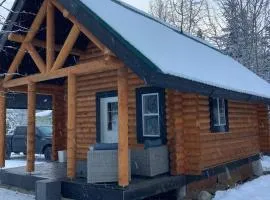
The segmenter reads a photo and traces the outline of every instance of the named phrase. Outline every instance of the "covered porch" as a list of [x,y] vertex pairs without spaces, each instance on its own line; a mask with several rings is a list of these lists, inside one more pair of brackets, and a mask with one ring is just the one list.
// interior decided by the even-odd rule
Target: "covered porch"
[[[119,187],[125,187],[129,185],[128,114],[128,68],[88,30],[83,26],[60,4],[54,0],[39,1],[41,5],[34,19],[28,24],[30,28],[26,35],[14,33],[8,35],[8,39],[13,45],[16,44],[19,48],[15,55],[9,62],[5,78],[0,82],[0,122],[0,167],[3,168],[5,164],[6,107],[6,95],[8,91],[22,92],[27,94],[28,123],[27,124],[27,160],[26,173],[35,175],[36,170],[39,168],[35,166],[35,123],[37,103],[37,94],[45,94],[53,96],[53,159],[57,161],[57,151],[67,149],[67,154],[66,177],[71,180],[75,180],[76,176],[76,151],[77,147],[76,136],[76,122],[77,110],[76,106],[77,84],[77,78],[82,75],[93,74],[115,70],[117,71],[118,115],[118,182]],[[56,23],[61,19],[70,28],[62,41],[62,45],[57,45],[63,36],[59,35]],[[83,61],[78,61],[78,57],[83,56],[85,49],[83,43],[91,44],[95,48],[95,52],[88,58]],[[42,30],[42,26],[46,20],[46,30]],[[31,62],[28,67],[24,67]]]

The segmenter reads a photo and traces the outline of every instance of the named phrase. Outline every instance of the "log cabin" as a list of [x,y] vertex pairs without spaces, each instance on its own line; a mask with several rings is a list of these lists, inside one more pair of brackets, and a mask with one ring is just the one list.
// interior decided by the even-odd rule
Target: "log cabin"
[[[182,32],[124,3],[114,0],[17,0],[13,7],[13,11],[9,16],[0,40],[1,73],[5,75],[0,83],[0,114],[0,167],[5,167],[5,127],[6,95],[10,91],[20,92],[27,95],[28,122],[27,143],[27,163],[26,172],[35,172],[35,159],[34,155],[35,141],[35,124],[36,94],[52,95],[53,125],[53,136],[52,157],[56,162],[58,158],[57,151],[67,150],[67,179],[76,180],[78,168],[88,167],[88,152],[93,144],[117,144],[117,185],[124,190],[132,189],[134,176],[129,176],[133,158],[133,151],[151,146],[165,146],[168,151],[168,168],[167,177],[171,178],[166,185],[164,179],[158,183],[163,189],[153,189],[152,183],[144,184],[147,191],[138,189],[129,196],[122,195],[124,199],[139,199],[160,193],[178,189],[186,185],[186,191],[199,190],[211,184],[216,184],[221,175],[231,170],[238,171],[242,179],[250,174],[251,164],[259,159],[260,152],[270,152],[270,141],[267,105],[270,101],[270,85],[255,74],[237,62],[206,42]],[[82,190],[78,190],[64,197],[76,197]],[[160,156],[156,162],[166,162],[166,156]]]

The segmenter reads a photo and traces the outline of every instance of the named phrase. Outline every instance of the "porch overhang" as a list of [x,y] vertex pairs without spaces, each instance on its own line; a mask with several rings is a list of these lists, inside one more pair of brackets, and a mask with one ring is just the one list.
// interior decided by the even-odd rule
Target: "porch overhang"
[[[128,115],[127,111],[128,107],[128,69],[123,62],[118,59],[114,54],[89,31],[82,26],[73,16],[66,12],[60,4],[53,0],[47,0],[43,1],[39,1],[41,4],[36,16],[29,25],[29,31],[24,35],[20,35],[10,34],[8,39],[19,43],[18,48],[7,69],[4,79],[0,86],[4,91],[11,90],[24,86],[28,87],[24,89],[27,93],[28,124],[27,129],[27,172],[32,173],[35,171],[34,145],[35,143],[35,111],[37,108],[36,100],[38,92],[38,83],[63,78],[67,81],[67,163],[67,176],[71,179],[75,179],[76,175],[76,149],[77,145],[76,140],[76,111],[77,77],[82,75],[113,71],[118,71],[117,81],[118,79],[119,111],[119,127],[118,172],[118,182],[120,187],[125,187],[129,185],[128,173]],[[77,49],[76,42],[84,37],[87,38],[87,44],[94,44],[98,49],[99,54],[95,54],[90,58],[78,62],[74,57],[74,62],[70,62],[69,58],[75,54],[83,55],[83,49]],[[56,45],[56,35],[55,14],[59,15],[58,11],[61,13],[64,20],[70,23],[68,27],[70,28],[62,45]],[[46,18],[46,28],[45,37],[46,41],[39,40],[40,34],[43,31],[42,26]],[[31,57],[32,65],[26,69],[25,63],[25,59],[29,60]],[[5,126],[0,129],[0,136],[3,138],[5,134]],[[38,51],[39,47],[45,49],[45,55]],[[7,108],[3,106],[1,108],[3,112]],[[1,160],[4,155],[0,152]],[[54,109],[58,108],[54,104]],[[54,125],[54,134],[56,134]],[[3,146],[2,152],[5,151]],[[57,55],[56,51],[60,52]]]

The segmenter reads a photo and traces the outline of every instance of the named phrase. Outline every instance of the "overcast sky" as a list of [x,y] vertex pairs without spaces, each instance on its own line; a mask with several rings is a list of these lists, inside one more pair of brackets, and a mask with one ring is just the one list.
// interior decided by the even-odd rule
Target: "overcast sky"
[[[149,10],[149,4],[150,0],[121,0],[133,6],[146,12],[150,11]],[[9,10],[12,6],[14,2],[14,0],[6,0],[4,4],[4,5],[5,8],[2,7],[0,7],[0,29],[2,26],[2,24],[5,20],[9,12]],[[6,8],[7,8],[8,9],[4,9]]]
[[121,0],[123,1],[134,6],[135,7],[145,11],[148,12],[149,4],[150,0]]

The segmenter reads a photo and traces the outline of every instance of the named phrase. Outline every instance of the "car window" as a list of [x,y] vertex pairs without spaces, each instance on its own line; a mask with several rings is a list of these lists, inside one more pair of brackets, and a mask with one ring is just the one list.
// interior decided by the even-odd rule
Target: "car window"
[[53,136],[52,135],[52,127],[48,126],[41,126],[43,127],[38,127],[39,130],[41,135],[47,137]]
[[17,127],[15,131],[15,134],[18,135],[26,135],[27,131],[27,127]]

